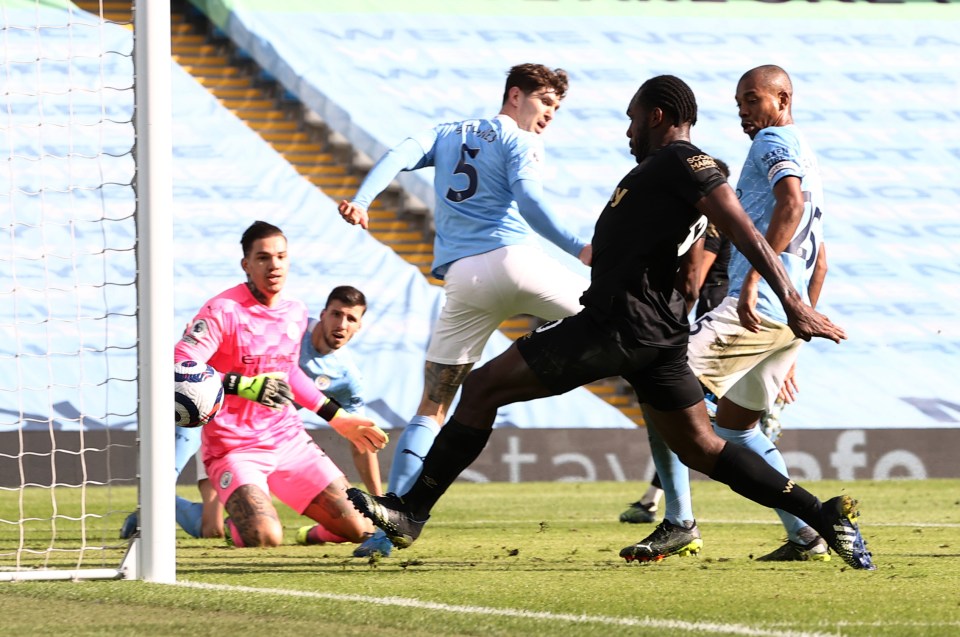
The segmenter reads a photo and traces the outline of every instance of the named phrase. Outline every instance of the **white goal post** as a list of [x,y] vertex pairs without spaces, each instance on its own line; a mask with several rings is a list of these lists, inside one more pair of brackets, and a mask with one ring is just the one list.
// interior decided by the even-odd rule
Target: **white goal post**
[[[170,0],[140,0],[133,9],[134,29],[104,19],[102,2],[99,15],[83,11],[67,0],[3,0],[0,9],[0,150],[7,154],[6,166],[0,169],[0,549],[0,581],[127,578],[175,582],[174,468],[172,405],[173,265],[169,258],[172,241]],[[139,509],[140,535],[132,541],[119,540],[119,527],[134,508]]]

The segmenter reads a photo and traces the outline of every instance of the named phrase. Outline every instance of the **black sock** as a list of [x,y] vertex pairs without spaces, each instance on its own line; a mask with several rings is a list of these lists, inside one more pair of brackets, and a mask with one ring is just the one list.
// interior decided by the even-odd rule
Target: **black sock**
[[817,498],[772,467],[757,454],[751,450],[736,444],[727,443],[719,455],[716,465],[710,477],[729,486],[733,491],[751,500],[767,507],[780,509],[794,515],[803,520],[819,531],[821,524],[819,512],[821,504]]
[[410,513],[418,519],[425,520],[434,505],[456,479],[482,452],[493,429],[478,429],[466,426],[451,418],[441,430],[424,460],[420,475],[413,486],[403,498],[410,508]]
[[650,484],[654,487],[658,489],[663,489],[662,484],[660,480],[659,474],[655,472]]

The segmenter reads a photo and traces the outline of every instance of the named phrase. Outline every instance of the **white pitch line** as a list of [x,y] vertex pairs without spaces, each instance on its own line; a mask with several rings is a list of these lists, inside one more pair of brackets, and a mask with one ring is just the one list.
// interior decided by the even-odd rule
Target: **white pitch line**
[[[607,522],[611,520],[584,519],[580,520],[564,519],[554,520],[542,519],[516,520],[492,520],[480,519],[467,522],[447,522],[440,520],[431,520],[430,524],[432,528],[446,527],[451,528],[459,528],[475,526],[515,526],[521,524],[527,524],[536,525],[546,521],[550,525],[559,526],[563,525],[567,526],[585,523]],[[914,528],[942,528],[947,529],[960,528],[960,523],[914,522],[861,522],[861,527],[868,529],[872,527],[897,528],[901,527]],[[781,526],[781,522],[775,518],[770,520],[711,519],[697,517],[698,525],[704,524],[731,525],[758,525]],[[640,528],[644,525],[630,525],[630,528]],[[625,525],[619,528],[629,528]]]
[[836,637],[836,633],[823,633],[760,629],[744,625],[707,622],[689,622],[678,620],[619,617],[596,615],[580,615],[497,608],[478,606],[454,605],[424,601],[412,598],[388,597],[377,597],[349,594],[342,594],[215,584],[196,582],[180,581],[172,585],[207,590],[250,593],[339,601],[402,607],[444,612],[541,620],[580,624],[593,624],[661,629],[714,634],[729,634],[753,637]]

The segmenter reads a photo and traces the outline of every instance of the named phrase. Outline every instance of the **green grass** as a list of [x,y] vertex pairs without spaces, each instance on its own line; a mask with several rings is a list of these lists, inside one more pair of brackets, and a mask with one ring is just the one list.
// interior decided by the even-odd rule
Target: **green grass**
[[[654,565],[625,564],[618,556],[620,548],[643,537],[654,527],[619,524],[616,516],[645,485],[622,483],[547,483],[456,485],[438,506],[422,537],[413,547],[376,562],[352,557],[348,545],[299,547],[292,537],[303,521],[281,505],[289,545],[273,550],[233,549],[216,542],[178,537],[178,580],[206,588],[114,581],[0,583],[0,609],[4,635],[306,635],[327,632],[333,635],[652,635],[675,634],[748,635],[955,635],[960,629],[960,481],[931,480],[807,484],[823,498],[845,491],[862,501],[862,526],[879,568],[871,573],[850,570],[837,558],[828,563],[757,563],[750,558],[776,548],[783,534],[772,513],[743,499],[716,483],[694,482],[694,500],[706,547],[700,557],[671,558]],[[122,503],[133,496],[114,495],[118,528]],[[15,502],[0,501],[3,517],[8,519]],[[7,547],[12,535],[3,527],[0,542]]]

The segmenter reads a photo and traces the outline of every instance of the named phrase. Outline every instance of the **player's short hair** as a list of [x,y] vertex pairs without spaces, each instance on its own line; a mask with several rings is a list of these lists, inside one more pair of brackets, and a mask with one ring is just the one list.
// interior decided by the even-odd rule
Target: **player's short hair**
[[334,288],[329,294],[326,301],[325,308],[329,306],[332,301],[340,301],[344,306],[354,307],[358,306],[363,307],[364,314],[368,305],[364,293],[357,288],[347,285],[342,285]]
[[243,234],[240,242],[242,247],[244,258],[249,255],[254,243],[259,240],[275,236],[285,236],[281,229],[276,226],[266,222],[258,220],[248,227]]
[[508,72],[502,102],[506,103],[510,89],[517,86],[523,93],[527,95],[544,88],[550,88],[554,90],[558,100],[563,100],[568,87],[568,75],[562,68],[550,69],[542,64],[524,63],[512,67]]
[[728,164],[719,158],[713,157],[714,161],[715,161],[718,168],[721,172],[725,178],[729,179],[730,175],[730,170]]
[[681,79],[672,75],[661,75],[651,78],[642,84],[637,94],[639,102],[648,108],[660,108],[676,127],[687,122],[692,126],[697,123],[697,105],[695,96],[691,88]]

